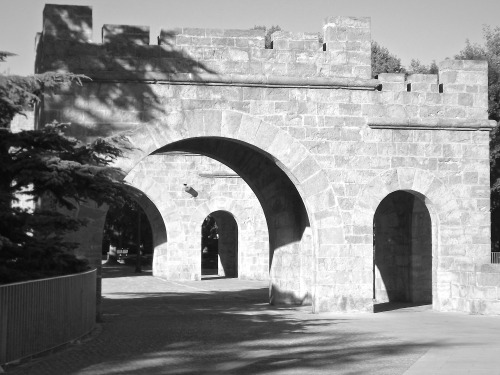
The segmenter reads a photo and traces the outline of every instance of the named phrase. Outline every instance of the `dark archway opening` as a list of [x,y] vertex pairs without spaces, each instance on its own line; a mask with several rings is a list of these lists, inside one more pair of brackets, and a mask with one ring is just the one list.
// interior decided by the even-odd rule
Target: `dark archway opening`
[[140,272],[143,270],[151,270],[154,248],[153,231],[148,216],[142,207],[134,200],[130,200],[121,205],[111,206],[108,211],[105,222],[103,235],[102,250],[103,259],[106,259],[108,265],[121,264],[135,267],[136,272]]
[[201,258],[202,276],[215,275],[222,277],[234,278],[238,277],[238,229],[236,221],[232,215],[226,211],[215,211],[206,217],[202,225],[201,232]]
[[374,295],[375,311],[381,311],[410,305],[423,305],[432,303],[432,228],[430,214],[423,200],[419,197],[411,193],[403,191],[396,191],[384,198],[376,210],[374,218],[374,284],[373,291]]
[[217,223],[215,219],[212,215],[208,215],[204,220],[201,226],[201,276],[214,275],[218,275],[218,259],[219,249],[218,242],[219,236]]
[[234,278],[238,277],[238,227],[233,215],[226,211],[216,211],[211,214],[215,219],[218,225],[218,244],[219,266],[218,275],[230,278]]

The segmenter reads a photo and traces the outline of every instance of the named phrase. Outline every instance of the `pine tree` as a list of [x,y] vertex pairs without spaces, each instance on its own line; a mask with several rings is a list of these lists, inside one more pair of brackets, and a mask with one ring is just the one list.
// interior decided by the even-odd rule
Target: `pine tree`
[[[86,222],[72,218],[69,214],[84,201],[91,200],[100,205],[124,202],[129,199],[123,183],[117,178],[119,171],[110,166],[126,146],[120,139],[109,140],[99,139],[90,144],[85,144],[63,134],[68,124],[49,124],[40,129],[15,133],[11,131],[10,124],[15,115],[21,115],[45,94],[72,84],[79,84],[87,77],[71,74],[46,73],[27,77],[11,76],[0,76],[0,283],[12,282],[78,272],[88,268],[86,261],[73,255],[76,244],[65,241],[65,236],[68,232],[80,228]],[[35,210],[19,207],[16,203],[22,195],[37,203]],[[4,59],[9,53],[0,52],[0,60]]]

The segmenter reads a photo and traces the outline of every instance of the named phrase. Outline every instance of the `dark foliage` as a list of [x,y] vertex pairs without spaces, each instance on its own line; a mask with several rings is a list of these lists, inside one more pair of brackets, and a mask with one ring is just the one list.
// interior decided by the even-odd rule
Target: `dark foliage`
[[[65,240],[65,235],[85,225],[84,221],[73,218],[71,214],[82,202],[90,200],[100,205],[126,201],[127,194],[118,177],[119,171],[109,166],[127,146],[118,139],[111,141],[98,139],[91,144],[84,144],[63,134],[66,124],[49,124],[41,129],[14,133],[8,126],[15,115],[19,114],[38,101],[43,94],[78,81],[86,77],[70,74],[46,73],[32,77],[0,76],[0,177],[0,273],[0,283],[4,283],[78,272],[88,268],[87,262],[74,256],[72,252],[76,245]],[[36,208],[25,207],[20,200],[36,202]]]
[[[479,60],[486,60],[488,63],[488,108],[489,118],[496,121],[500,121],[500,27],[492,28],[485,26],[483,30],[484,34],[484,45],[471,43],[467,39],[465,48],[460,53],[455,56],[456,59]],[[495,251],[500,251],[500,131],[498,125],[491,131],[490,142],[490,161],[491,201],[492,223],[492,249]]]
[[419,59],[412,59],[410,65],[410,66],[407,72],[409,74],[438,74],[438,67],[435,61],[434,61],[428,66],[421,63]]
[[376,42],[372,40],[371,49],[371,57],[372,73],[372,77],[376,77],[379,73],[404,73],[406,72],[405,68],[401,65],[401,60],[396,56],[390,53],[388,49],[380,45]]
[[152,235],[152,231],[148,220],[142,208],[134,200],[129,200],[122,204],[115,204],[110,207],[108,211],[104,230],[103,247],[103,253],[107,253],[110,246],[120,249],[128,249],[130,254],[136,254],[138,244],[143,254],[150,254],[153,252]]

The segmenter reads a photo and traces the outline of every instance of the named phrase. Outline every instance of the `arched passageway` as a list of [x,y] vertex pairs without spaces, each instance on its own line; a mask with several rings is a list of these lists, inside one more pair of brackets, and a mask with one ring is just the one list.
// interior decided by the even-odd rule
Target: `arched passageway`
[[138,250],[141,252],[142,265],[152,265],[154,250],[166,245],[167,239],[166,227],[160,213],[155,205],[144,193],[139,190],[129,186],[130,195],[131,201],[123,205],[118,205],[110,207],[107,212],[104,227],[102,250],[104,256],[111,252],[113,257],[118,255],[117,250],[127,250],[126,254],[121,254],[123,259],[124,255],[128,258],[128,262],[133,263]]
[[[294,184],[273,158],[264,152],[246,143],[225,138],[213,137],[199,137],[186,139],[172,143],[157,150],[154,154],[162,154],[174,152],[192,152],[210,157],[226,165],[237,173],[250,187],[259,201],[266,219],[269,237],[269,263],[271,284],[270,291],[270,303],[285,303],[302,304],[311,302],[311,291],[313,268],[313,246],[310,232],[305,229],[310,227],[309,219],[303,201]],[[198,241],[196,245],[182,244],[189,251],[190,246],[195,250],[192,259],[200,259],[199,251],[200,246]],[[206,217],[206,213],[195,225],[199,228],[200,222]],[[229,272],[237,276],[237,268]],[[224,220],[222,213],[218,220]]]
[[423,200],[417,195],[404,191],[395,191],[384,198],[376,210],[373,223],[374,227],[374,296],[375,304],[391,302],[403,302],[415,304],[432,304],[432,228],[430,214]]
[[202,276],[215,274],[219,276],[233,278],[238,277],[238,226],[236,221],[232,214],[226,211],[218,210],[206,217],[202,225],[201,232],[202,265],[201,263],[202,272]]

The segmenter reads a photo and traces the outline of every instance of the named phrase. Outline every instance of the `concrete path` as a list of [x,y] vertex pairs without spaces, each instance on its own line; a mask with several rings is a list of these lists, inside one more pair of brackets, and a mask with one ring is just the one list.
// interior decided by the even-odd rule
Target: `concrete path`
[[90,339],[38,360],[8,369],[7,373],[36,375],[179,374],[385,374],[447,374],[500,375],[500,317],[487,317],[433,312],[427,307],[414,307],[374,314],[310,314],[310,308],[277,308],[266,304],[268,291],[267,283],[229,279],[210,279],[197,282],[173,282],[151,277],[146,273],[136,276],[129,267],[106,268],[103,284],[103,305],[104,321]]

